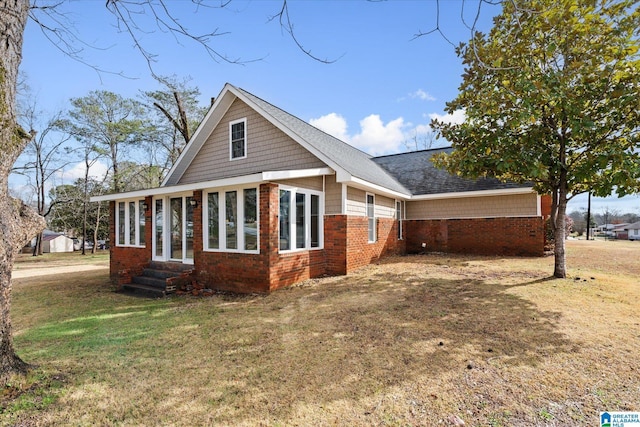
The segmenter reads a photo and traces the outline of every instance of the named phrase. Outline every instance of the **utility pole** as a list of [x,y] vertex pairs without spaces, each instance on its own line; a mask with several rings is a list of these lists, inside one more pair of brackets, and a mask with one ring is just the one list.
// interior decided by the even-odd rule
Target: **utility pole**
[[591,192],[589,191],[588,195],[588,199],[587,218],[587,226],[586,237],[587,241],[590,240],[590,234],[591,214]]

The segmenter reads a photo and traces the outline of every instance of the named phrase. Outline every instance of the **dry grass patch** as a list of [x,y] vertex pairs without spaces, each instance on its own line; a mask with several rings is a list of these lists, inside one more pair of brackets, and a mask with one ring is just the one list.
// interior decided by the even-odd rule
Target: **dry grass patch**
[[640,244],[616,242],[569,242],[569,267],[574,276],[565,280],[549,280],[552,258],[496,258],[435,255],[390,258],[345,277],[312,280],[267,296],[217,296],[209,299],[175,298],[148,300],[112,293],[105,274],[77,279],[53,277],[15,281],[14,322],[17,349],[26,360],[40,365],[38,372],[47,379],[59,374],[65,381],[50,389],[48,403],[37,402],[35,406],[6,404],[0,420],[25,425],[189,425],[278,426],[371,425],[394,426],[452,425],[456,416],[472,426],[596,425],[599,410],[639,410],[640,380],[640,321],[635,310],[640,292],[637,257]]

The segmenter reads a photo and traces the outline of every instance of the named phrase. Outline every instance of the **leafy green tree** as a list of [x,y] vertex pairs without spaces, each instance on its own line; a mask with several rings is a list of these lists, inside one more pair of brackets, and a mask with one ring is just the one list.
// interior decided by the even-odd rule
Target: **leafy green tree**
[[[640,191],[640,59],[639,54],[640,4],[631,0],[515,0],[503,3],[503,12],[494,19],[494,26],[488,35],[477,32],[470,41],[456,49],[466,68],[458,96],[447,104],[447,111],[465,110],[466,120],[461,125],[433,121],[432,126],[453,145],[453,154],[438,158],[437,163],[453,172],[469,177],[489,176],[519,182],[531,182],[538,193],[552,195],[552,225],[555,236],[565,236],[566,202],[576,195],[590,190],[595,196],[607,196],[613,192],[621,196]],[[566,277],[564,239],[556,239],[554,277]]]
[[72,108],[69,112],[69,118],[64,122],[63,129],[75,137],[84,145],[91,144],[94,150],[102,154],[109,159],[112,173],[112,189],[116,192],[122,191],[122,180],[120,174],[120,162],[129,147],[143,142],[150,131],[144,119],[144,111],[140,102],[132,99],[128,99],[109,91],[91,91],[87,96],[71,100]]
[[[50,190],[49,196],[53,205],[48,220],[49,226],[55,230],[69,231],[82,240],[83,236],[83,229],[86,236],[91,236],[96,248],[95,241],[108,238],[108,202],[84,204],[88,197],[104,194],[107,189],[99,182],[90,178],[86,185],[87,193],[85,195],[85,180],[81,178],[70,184],[58,185]],[[87,222],[84,221],[84,213],[85,205],[87,210]]]

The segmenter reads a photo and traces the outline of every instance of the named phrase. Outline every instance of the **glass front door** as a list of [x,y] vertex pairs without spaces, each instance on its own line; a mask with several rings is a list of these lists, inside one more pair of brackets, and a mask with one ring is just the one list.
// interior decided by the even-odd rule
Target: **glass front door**
[[170,198],[170,213],[169,218],[170,222],[169,227],[171,231],[170,242],[170,247],[169,251],[171,260],[182,260],[183,256],[183,217],[184,219],[183,210],[183,198]]
[[154,227],[154,259],[161,261],[180,261],[184,263],[193,263],[194,249],[194,242],[193,238],[194,230],[194,207],[192,204],[193,197],[189,196],[181,196],[155,200]]

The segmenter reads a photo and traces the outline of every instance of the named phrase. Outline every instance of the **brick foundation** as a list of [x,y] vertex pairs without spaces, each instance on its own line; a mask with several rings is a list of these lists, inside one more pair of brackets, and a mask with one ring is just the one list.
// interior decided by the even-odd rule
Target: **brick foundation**
[[471,254],[494,255],[529,256],[542,256],[544,252],[544,223],[542,217],[516,217],[510,218],[451,219],[447,220],[411,220],[405,221],[406,243],[406,253],[437,252],[464,253]]

